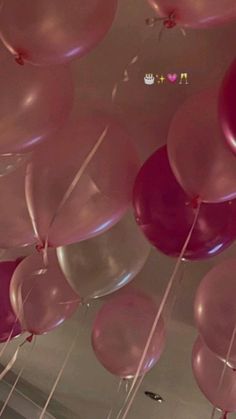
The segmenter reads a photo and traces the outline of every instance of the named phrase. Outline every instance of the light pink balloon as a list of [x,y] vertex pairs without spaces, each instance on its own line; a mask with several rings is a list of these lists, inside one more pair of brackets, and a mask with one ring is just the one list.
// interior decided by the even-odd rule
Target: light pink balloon
[[[152,299],[145,294],[135,290],[130,289],[109,299],[103,306],[97,315],[93,326],[92,337],[92,343],[95,354],[100,363],[111,373],[123,378],[132,378],[136,373],[156,315],[158,308]],[[159,359],[164,349],[165,343],[165,331],[163,319],[161,318],[156,329],[144,362],[139,375],[143,375],[151,369]]]
[[[236,306],[235,302],[236,288],[236,259],[230,259],[223,262],[219,265],[213,268],[202,280],[196,293],[194,309],[196,322],[199,332],[207,345],[213,352],[224,359],[226,358],[236,323]],[[236,339],[235,339],[231,350],[230,361],[236,367]]]
[[40,65],[60,63],[69,61],[76,57],[80,57],[97,45],[104,37],[112,24],[115,14],[117,6],[117,0],[25,0],[8,0],[3,3],[0,18],[0,32],[3,41],[12,53],[19,57],[19,59]]
[[49,259],[48,268],[45,268],[43,261],[42,254],[35,254],[30,256],[23,260],[15,271],[12,278],[10,288],[10,296],[13,309],[23,328],[33,334],[38,335],[46,333],[57,327],[74,314],[78,308],[80,303],[80,298],[71,288],[65,278],[58,264],[57,257],[53,250],[48,253]]
[[9,53],[2,46],[0,49],[0,90],[1,94],[0,107],[0,153],[16,152],[31,148],[47,137],[54,131],[59,128],[66,119],[72,107],[73,101],[73,86],[71,73],[68,67],[64,66],[53,68],[39,68],[28,65],[22,66],[16,64]]
[[194,375],[200,389],[211,404],[225,412],[236,412],[236,374],[234,370],[228,366],[226,366],[224,377],[220,389],[218,388],[224,366],[224,362],[216,357],[207,347],[199,337],[194,344],[192,355],[192,366]]
[[215,89],[207,89],[189,98],[180,108],[175,115],[170,127],[167,144],[169,161],[172,169],[179,183],[188,194],[193,197],[199,196],[203,202],[221,202],[236,198],[236,162],[235,158],[226,145],[217,116],[217,105],[218,91]]
[[[128,206],[131,199],[134,180],[139,167],[139,161],[133,144],[128,136],[115,121],[107,117],[95,115],[90,115],[79,119],[64,127],[61,133],[53,139],[39,146],[33,154],[32,159],[28,167],[28,175],[26,185],[26,194],[28,205],[31,215],[34,220],[38,234],[42,242],[48,237],[50,246],[58,246],[81,241],[97,235],[111,227],[121,218]],[[72,193],[67,194],[75,178],[89,154],[103,133],[108,124],[110,127],[106,136],[78,181],[76,181]]]
[[[236,19],[236,5],[235,0],[147,0],[160,17],[167,17],[173,14],[173,22],[183,27],[200,28],[205,28],[226,23],[232,20]],[[166,21],[168,28],[168,18]]]

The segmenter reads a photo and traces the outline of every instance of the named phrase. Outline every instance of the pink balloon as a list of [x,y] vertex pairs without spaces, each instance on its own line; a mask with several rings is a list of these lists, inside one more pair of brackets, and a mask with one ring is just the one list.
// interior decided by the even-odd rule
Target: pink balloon
[[32,244],[36,242],[36,240],[26,204],[24,189],[26,168],[25,165],[20,167],[13,172],[0,178],[0,248],[9,248],[23,246]]
[[[229,259],[212,269],[202,280],[196,293],[194,309],[196,323],[200,334],[209,348],[216,354],[224,359],[226,359],[231,340],[236,323],[236,306],[235,302],[236,286],[235,276],[236,268],[236,259]],[[236,340],[234,340],[230,356],[230,362],[236,366]]]
[[[39,236],[42,242],[48,237],[50,246],[58,246],[81,241],[97,235],[111,227],[122,217],[128,206],[132,196],[133,183],[139,167],[139,161],[134,146],[127,135],[116,122],[107,117],[95,115],[88,115],[66,125],[58,137],[39,146],[32,156],[26,184],[26,193],[29,210],[34,219]],[[110,127],[106,136],[93,156],[89,164],[77,182],[76,180],[72,193],[67,194],[75,178],[89,154],[93,149],[108,124]]]
[[16,268],[19,264],[20,260],[14,261],[10,261],[0,262],[0,284],[1,288],[0,297],[0,343],[4,342],[8,340],[10,335],[10,340],[15,337],[21,334],[22,332],[21,326],[16,317],[11,305],[9,293],[10,285],[12,276]]
[[[133,199],[136,221],[149,241],[162,252],[168,255],[177,257],[180,253],[194,220],[195,214],[194,204],[178,184],[172,172],[168,161],[167,150],[165,146],[156,151],[144,164],[139,173],[136,179],[134,190]],[[185,254],[183,258],[191,260],[208,258],[221,252],[231,244],[236,238],[236,200],[233,201],[215,204],[201,204],[197,221]]]
[[236,162],[235,158],[226,146],[225,141],[218,121],[217,108],[218,90],[209,89],[204,91],[189,98],[180,108],[177,112],[171,124],[167,142],[168,154],[171,167],[178,181],[185,191],[192,197],[198,196],[205,202],[221,202],[236,198]]
[[236,59],[235,59],[226,73],[221,86],[219,101],[219,114],[222,127],[228,144],[231,150],[236,154],[236,97],[235,93],[236,89]]
[[[92,337],[92,345],[96,356],[99,361],[109,372],[123,378],[130,378],[135,376],[137,370],[150,332],[158,309],[156,305],[150,297],[136,290],[129,289],[119,295],[114,296],[106,302],[98,313],[93,326]],[[165,331],[163,319],[161,318],[158,324],[149,349],[139,375],[143,375],[151,369],[159,359],[164,349],[165,343]]]
[[226,23],[232,20],[236,19],[236,7],[235,0],[196,0],[148,0],[149,3],[159,16],[166,18],[168,18],[164,22],[166,27],[172,27],[177,24],[183,27],[198,28],[205,28]]
[[13,275],[10,287],[10,293],[11,303],[15,313],[25,330],[33,334],[38,335],[46,333],[57,327],[73,315],[78,308],[80,303],[80,298],[71,288],[65,278],[58,264],[56,255],[53,250],[48,253],[49,261],[48,269],[44,267],[42,255],[37,253],[28,257],[22,261],[15,271]]
[[234,412],[236,411],[236,375],[234,370],[228,366],[226,366],[225,373],[220,389],[218,391],[218,386],[220,381],[222,372],[224,367],[224,362],[216,357],[204,344],[202,340],[199,337],[194,344],[192,355],[192,366],[194,375],[200,389],[207,399],[216,407],[220,409],[225,413]]
[[10,51],[18,57],[18,59],[39,65],[63,63],[77,57],[80,57],[96,46],[104,37],[110,28],[112,24],[117,8],[117,0],[33,0],[7,0],[2,6],[0,17],[0,33],[3,41]]

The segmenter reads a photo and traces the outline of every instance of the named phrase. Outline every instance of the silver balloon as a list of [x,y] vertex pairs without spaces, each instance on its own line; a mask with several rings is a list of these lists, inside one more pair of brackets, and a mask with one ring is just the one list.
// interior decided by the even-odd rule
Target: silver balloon
[[122,220],[109,230],[101,235],[91,239],[71,245],[57,248],[57,254],[60,265],[67,279],[76,292],[85,300],[92,298],[98,298],[111,293],[122,287],[132,280],[143,267],[148,257],[150,250],[150,246],[136,224],[133,215],[129,213],[124,216]]

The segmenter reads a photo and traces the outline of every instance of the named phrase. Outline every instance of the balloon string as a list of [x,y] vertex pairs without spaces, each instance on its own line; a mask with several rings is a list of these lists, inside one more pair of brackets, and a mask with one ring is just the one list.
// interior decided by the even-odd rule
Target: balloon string
[[[63,374],[68,362],[71,355],[77,342],[77,340],[81,332],[81,330],[78,330],[66,354],[66,356],[63,363],[61,368],[59,371],[57,376],[50,393],[42,411],[40,415],[39,419],[43,419],[46,412],[49,404],[56,390],[58,384]],[[84,320],[84,324],[82,329],[82,332],[85,327],[85,322],[87,315],[89,307],[87,304],[85,307]]]
[[0,416],[1,418],[13,393],[16,388],[17,385],[28,363],[30,362],[33,351],[35,347],[36,339],[34,339],[33,343],[30,349],[30,353],[29,354],[25,360],[23,365],[19,372],[8,396],[0,412]]
[[[142,383],[144,379],[144,375],[140,377],[139,376],[139,381],[136,386],[131,397],[129,401],[122,417],[122,419],[125,419],[127,416],[131,408],[137,393],[139,390]],[[127,397],[123,405],[117,415],[116,419],[120,419],[121,417],[121,415],[127,401]]]
[[[168,283],[163,297],[159,307],[152,327],[148,338],[134,378],[128,394],[125,403],[127,402],[134,388],[139,376],[140,376],[141,370],[151,343],[154,334],[159,320],[161,316],[167,301],[176,279],[179,268],[188,245],[197,222],[200,209],[201,205],[201,201],[199,199],[197,206],[193,223],[186,239],[179,256],[176,263],[172,274],[170,279]],[[127,414],[128,414],[129,409],[122,418],[125,419]],[[129,408],[131,407],[132,403],[129,403]]]
[[[122,385],[124,381],[124,380],[122,377],[119,381],[116,393],[116,395],[119,395],[120,391],[121,391]],[[112,417],[112,415],[114,411],[114,402],[111,406],[110,410],[106,419],[111,419]]]

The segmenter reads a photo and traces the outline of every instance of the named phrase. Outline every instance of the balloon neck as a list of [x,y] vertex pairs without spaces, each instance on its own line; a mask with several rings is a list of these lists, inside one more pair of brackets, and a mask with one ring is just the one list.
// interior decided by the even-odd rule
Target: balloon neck
[[224,412],[222,418],[223,419],[227,419],[228,417],[228,412]]
[[42,240],[42,241],[37,244],[36,244],[35,248],[37,251],[37,252],[41,253],[45,251],[46,248],[50,248],[54,247],[49,243],[50,242],[46,243],[46,240]]
[[185,205],[192,207],[190,208],[197,209],[199,207],[201,200],[199,195],[197,195],[191,198],[191,200]]
[[27,342],[31,343],[34,337],[34,333],[31,333],[26,339]]
[[163,24],[166,29],[171,29],[175,27],[177,25],[176,20],[175,11],[172,11],[168,16],[168,17],[164,19]]
[[25,60],[29,57],[28,56],[27,52],[22,50],[22,49],[20,50],[18,49],[15,55],[15,59],[16,63],[22,66],[25,64]]

